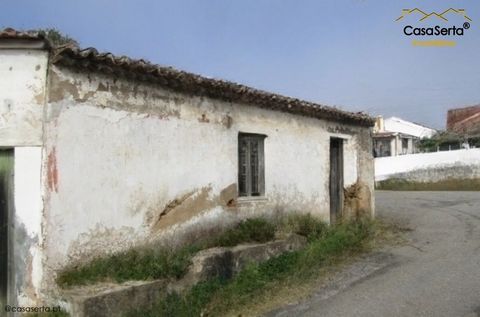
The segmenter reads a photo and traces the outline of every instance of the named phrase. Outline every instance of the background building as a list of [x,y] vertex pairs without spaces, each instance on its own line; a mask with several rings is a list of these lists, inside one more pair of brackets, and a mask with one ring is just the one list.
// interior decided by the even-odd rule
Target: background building
[[452,132],[466,136],[480,136],[480,104],[475,106],[466,107],[464,108],[450,109],[447,114],[447,131]]
[[416,153],[418,152],[418,148],[417,144],[420,139],[432,137],[437,131],[422,125],[404,120],[396,117],[392,117],[385,119],[381,116],[378,116],[375,124],[373,137],[374,139],[374,156],[377,157],[393,156]]

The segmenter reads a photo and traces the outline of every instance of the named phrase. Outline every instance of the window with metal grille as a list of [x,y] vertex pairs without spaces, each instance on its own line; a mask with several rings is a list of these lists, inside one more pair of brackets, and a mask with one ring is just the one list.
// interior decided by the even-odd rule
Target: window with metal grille
[[264,196],[264,143],[265,135],[244,133],[240,133],[238,138],[239,168],[239,196]]

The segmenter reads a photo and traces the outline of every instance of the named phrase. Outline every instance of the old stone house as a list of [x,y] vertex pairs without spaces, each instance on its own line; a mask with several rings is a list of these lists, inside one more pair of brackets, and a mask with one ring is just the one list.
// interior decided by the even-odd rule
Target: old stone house
[[[357,211],[373,215],[373,169],[371,127],[375,122],[371,117],[258,90],[227,81],[212,79],[130,58],[98,53],[95,49],[80,50],[74,47],[53,47],[43,37],[7,29],[0,33],[0,122],[1,198],[0,299],[2,303],[26,305],[51,301],[56,295],[55,273],[61,268],[93,257],[152,242],[179,242],[198,237],[212,229],[254,215],[294,212],[310,213],[327,221],[333,221],[343,213],[346,217]],[[357,202],[344,199],[344,189],[356,188]]]

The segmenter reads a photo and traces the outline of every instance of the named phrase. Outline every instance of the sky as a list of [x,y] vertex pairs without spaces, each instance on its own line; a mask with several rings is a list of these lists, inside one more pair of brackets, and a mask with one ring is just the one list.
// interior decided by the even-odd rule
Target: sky
[[[314,0],[177,0],[173,1],[149,0],[17,0],[3,2],[0,12],[0,27],[11,27],[19,29],[56,28],[77,40],[81,47],[94,47],[101,51],[138,58],[215,78],[225,79],[273,92],[353,111],[363,111],[373,115],[396,116],[439,129],[445,128],[446,113],[449,108],[480,104],[480,1],[416,0],[389,1],[381,0]],[[450,7],[465,9],[471,20],[471,26],[462,37],[456,37],[456,47],[418,47],[411,45],[412,38],[403,34],[403,27],[408,24],[421,27],[439,25],[443,27],[461,26],[465,19],[460,16],[448,16],[449,22],[443,22],[439,19],[421,22],[413,15],[396,22],[403,9],[416,7],[429,12],[441,12]]]

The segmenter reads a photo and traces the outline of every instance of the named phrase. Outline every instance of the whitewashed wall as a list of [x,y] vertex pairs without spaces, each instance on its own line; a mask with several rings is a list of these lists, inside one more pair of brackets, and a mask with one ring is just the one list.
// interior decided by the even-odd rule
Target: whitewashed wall
[[12,243],[13,257],[10,261],[14,272],[14,281],[15,289],[10,291],[19,305],[31,305],[37,302],[42,276],[42,254],[41,250],[42,236],[41,226],[43,205],[42,200],[41,169],[43,136],[43,129],[42,125],[45,100],[47,65],[48,61],[48,53],[42,50],[22,49],[0,49],[0,147],[7,148],[14,148],[14,191],[15,213],[10,220],[13,226]]
[[[14,240],[15,292],[18,305],[30,305],[51,299],[55,288],[55,271],[68,264],[138,244],[159,241],[173,243],[180,239],[208,233],[211,228],[254,215],[296,211],[312,213],[328,221],[329,217],[328,175],[330,137],[345,137],[345,187],[361,181],[372,193],[369,197],[373,202],[373,169],[369,129],[272,111],[250,106],[173,93],[152,85],[108,78],[102,75],[80,73],[54,67],[50,73],[50,84],[46,85],[48,57],[47,52],[39,50],[0,50],[0,146],[15,149],[15,227]],[[238,132],[265,133],[265,164],[266,196],[259,199],[236,199]],[[168,211],[167,205],[179,201],[178,206]]]
[[[409,173],[421,170],[439,170],[438,175],[439,179],[452,176],[455,177],[455,175],[447,175],[442,169],[453,167],[466,167],[465,173],[456,175],[459,178],[474,178],[480,176],[480,149],[470,149],[466,150],[445,151],[439,152],[405,155],[393,157],[389,157],[375,158],[375,180],[380,181],[394,177],[400,174]],[[425,181],[434,181],[431,179],[425,179]],[[472,174],[471,167],[474,171]]]
[[[173,93],[152,85],[113,79],[101,75],[76,73],[62,68],[52,67],[48,111],[46,122],[46,146],[47,194],[45,200],[45,229],[48,233],[45,248],[47,267],[54,270],[73,262],[151,241],[168,241],[177,240],[203,230],[256,214],[295,211],[312,213],[329,221],[329,144],[331,136],[346,136],[345,155],[345,181],[347,186],[359,180],[371,189],[373,200],[373,163],[371,157],[371,142],[369,129],[267,110],[251,106]],[[236,189],[238,165],[237,141],[239,132],[265,134],[265,198],[249,200],[236,199]],[[48,274],[44,285],[53,285],[53,274]],[[165,207],[173,203],[179,206],[169,209]]]
[[398,132],[415,136],[421,138],[430,137],[437,132],[433,129],[428,128],[396,117],[391,117],[384,120],[384,127],[385,131]]
[[42,145],[42,120],[45,91],[47,60],[47,52],[40,50],[0,49],[0,138],[2,146],[21,146]]
[[14,152],[15,220],[15,235],[14,239],[15,243],[13,247],[17,300],[20,305],[30,305],[36,301],[40,291],[42,278],[42,232],[41,228],[43,207],[42,196],[41,176],[42,156],[42,147],[16,147]]

